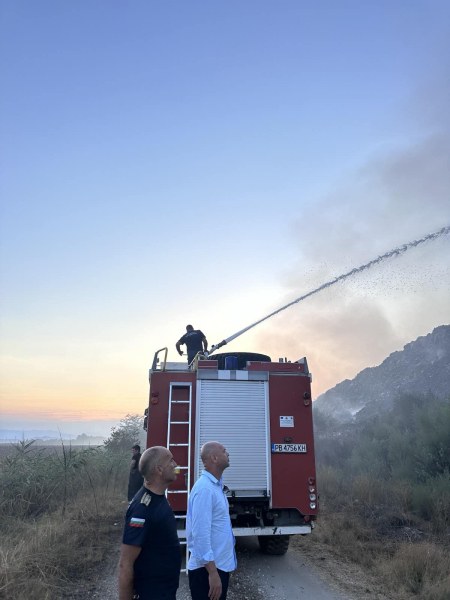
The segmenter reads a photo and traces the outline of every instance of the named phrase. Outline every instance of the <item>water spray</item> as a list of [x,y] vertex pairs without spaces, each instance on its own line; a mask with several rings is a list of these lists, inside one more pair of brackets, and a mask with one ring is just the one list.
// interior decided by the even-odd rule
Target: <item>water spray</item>
[[303,295],[239,331],[217,344],[212,346],[208,353],[209,355],[213,352],[259,324],[292,306],[321,291],[333,285],[370,268],[388,259],[393,257],[397,258],[410,249],[426,242],[435,240],[442,236],[450,234],[450,226],[446,226],[435,232],[427,235],[417,240],[404,244],[385,253],[370,261],[343,274]]

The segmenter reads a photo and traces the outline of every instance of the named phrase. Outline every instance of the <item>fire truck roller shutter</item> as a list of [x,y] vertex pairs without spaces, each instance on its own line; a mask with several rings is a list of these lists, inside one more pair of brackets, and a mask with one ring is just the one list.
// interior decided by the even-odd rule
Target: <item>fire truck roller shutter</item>
[[268,381],[255,381],[215,380],[200,380],[197,384],[197,400],[196,433],[197,452],[196,477],[200,474],[202,467],[199,451],[203,443],[209,440],[217,440],[224,444],[230,454],[230,467],[223,472],[224,484],[239,497],[266,497],[270,492],[270,453],[268,433]]

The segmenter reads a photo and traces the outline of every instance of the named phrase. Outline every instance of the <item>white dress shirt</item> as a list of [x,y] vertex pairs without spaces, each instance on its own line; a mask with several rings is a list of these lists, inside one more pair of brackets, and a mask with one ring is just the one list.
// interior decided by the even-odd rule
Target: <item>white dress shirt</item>
[[222,479],[218,480],[210,473],[204,470],[202,474],[193,487],[189,497],[186,526],[187,530],[187,542],[190,553],[187,569],[192,570],[203,567],[210,561],[214,561],[217,568],[223,571],[228,572],[235,570],[237,565],[235,550],[235,542],[230,519],[228,501],[223,491],[223,484]]

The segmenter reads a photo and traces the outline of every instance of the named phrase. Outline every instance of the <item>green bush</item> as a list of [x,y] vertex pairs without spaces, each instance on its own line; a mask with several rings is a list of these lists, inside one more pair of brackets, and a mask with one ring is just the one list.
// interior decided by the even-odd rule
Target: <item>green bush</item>
[[113,452],[126,452],[129,454],[133,445],[138,444],[142,446],[144,445],[144,434],[143,427],[144,417],[137,415],[128,415],[122,419],[117,427],[112,428],[110,437],[104,442],[106,449]]
[[124,469],[125,461],[113,460],[103,448],[77,449],[63,444],[58,448],[39,448],[31,441],[24,441],[15,445],[10,453],[1,460],[0,467],[0,516],[35,517],[59,508],[64,512],[69,500],[88,490],[94,493],[101,480],[103,485],[108,485],[113,475],[113,480],[118,479],[112,474],[119,468]]
[[79,496],[89,494],[97,510],[100,499],[109,493],[122,490],[125,498],[131,447],[138,438],[140,417],[129,415],[123,419],[118,427],[113,429],[110,437],[103,446],[88,448],[78,448],[61,442],[59,447],[39,447],[33,440],[19,442],[11,447],[11,452],[0,459],[0,518],[13,515],[20,518],[36,517],[58,509],[64,513],[69,503]]

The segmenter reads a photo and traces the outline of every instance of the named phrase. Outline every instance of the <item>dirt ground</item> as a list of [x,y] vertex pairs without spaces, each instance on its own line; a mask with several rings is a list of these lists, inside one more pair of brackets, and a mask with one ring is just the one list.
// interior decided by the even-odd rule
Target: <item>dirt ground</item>
[[[359,566],[341,559],[334,554],[330,548],[316,541],[312,544],[309,536],[303,537],[293,537],[286,557],[269,557],[259,552],[256,540],[238,543],[237,550],[239,568],[230,581],[228,600],[362,600],[396,600],[393,596],[387,595],[375,578],[367,573]],[[111,550],[104,562],[100,572],[96,571],[83,581],[73,582],[63,600],[113,600],[118,598],[117,585],[117,567],[119,554],[121,533],[120,526],[111,541]],[[176,600],[190,600],[186,574],[180,576],[180,586]]]
[[370,574],[361,566],[341,558],[327,545],[314,540],[298,536],[292,540],[291,547],[326,581],[340,591],[344,598],[359,600],[363,599],[374,600],[395,600],[395,597],[388,593],[374,575]]

